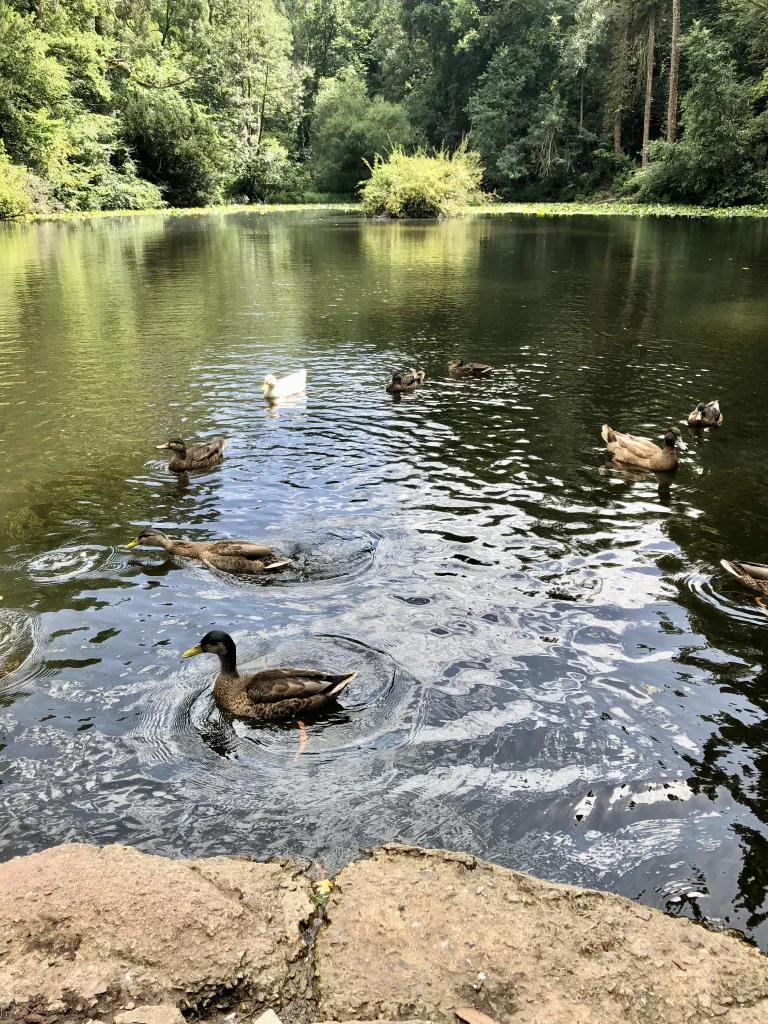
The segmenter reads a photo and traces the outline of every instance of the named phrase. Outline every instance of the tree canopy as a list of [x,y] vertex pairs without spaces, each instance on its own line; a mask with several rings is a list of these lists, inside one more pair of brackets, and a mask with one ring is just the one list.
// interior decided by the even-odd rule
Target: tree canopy
[[467,144],[483,163],[483,188],[513,199],[580,199],[605,190],[642,199],[718,205],[768,201],[768,4],[763,0],[499,0],[256,0],[18,0],[0,0],[0,218],[34,210],[108,209],[301,199],[313,191],[352,194],[378,156],[452,152]]

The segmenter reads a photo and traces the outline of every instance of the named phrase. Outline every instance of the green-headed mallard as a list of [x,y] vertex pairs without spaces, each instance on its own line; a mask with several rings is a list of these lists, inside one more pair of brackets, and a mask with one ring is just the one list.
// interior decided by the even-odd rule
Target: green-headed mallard
[[718,427],[723,423],[724,417],[719,404],[718,399],[708,403],[700,402],[693,411],[689,414],[688,423],[689,427],[702,428],[714,428]]
[[455,376],[464,377],[481,377],[488,376],[494,368],[490,365],[477,362],[465,362],[462,357],[457,357],[449,362],[449,372]]
[[397,393],[411,391],[424,384],[425,375],[424,371],[412,368],[405,370],[397,371],[393,372],[386,387],[387,393]]
[[187,658],[206,653],[215,654],[219,657],[220,668],[214,684],[213,695],[218,705],[239,717],[267,720],[292,717],[317,708],[335,698],[358,673],[335,674],[303,668],[277,668],[240,674],[237,668],[236,645],[230,635],[217,629],[206,634],[198,644],[183,653],[182,657]]
[[234,574],[252,574],[264,571],[275,571],[290,565],[290,561],[277,555],[272,547],[247,541],[233,540],[204,541],[198,542],[182,539],[174,539],[152,526],[143,529],[137,538],[125,545],[128,550],[138,546],[163,548],[169,553],[177,557],[198,560],[208,567]]
[[227,443],[225,439],[217,439],[211,442],[198,444],[188,448],[182,439],[175,438],[155,447],[159,450],[171,450],[174,454],[168,465],[168,469],[173,472],[180,473],[190,470],[201,470],[214,466],[223,460],[223,451]]
[[761,594],[768,595],[768,565],[759,563],[739,562],[734,562],[722,559],[721,564],[725,569],[739,580],[743,585]]
[[603,425],[601,433],[606,445],[614,460],[621,463],[655,471],[667,471],[675,469],[678,463],[676,447],[686,448],[685,444],[681,441],[681,430],[677,427],[672,427],[665,433],[663,450],[650,439],[636,437],[630,434],[618,433],[607,425]]

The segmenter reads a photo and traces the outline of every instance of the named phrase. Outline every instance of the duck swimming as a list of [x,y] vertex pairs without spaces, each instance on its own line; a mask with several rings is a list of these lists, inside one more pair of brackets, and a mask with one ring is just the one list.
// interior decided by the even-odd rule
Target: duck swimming
[[734,562],[722,558],[721,564],[727,571],[733,575],[745,586],[761,594],[768,595],[768,565],[760,563]]
[[304,668],[276,668],[240,674],[237,667],[236,645],[231,636],[225,632],[214,630],[206,634],[199,643],[181,654],[184,659],[206,653],[218,655],[220,668],[214,683],[213,695],[217,704],[238,717],[269,720],[293,717],[319,707],[333,700],[356,676],[357,672],[335,674]]
[[718,427],[723,423],[724,417],[719,404],[718,399],[708,403],[700,402],[692,412],[688,415],[688,426],[696,428],[714,428]]
[[163,444],[155,446],[157,450],[170,450],[174,453],[168,465],[168,469],[172,472],[179,473],[191,470],[206,469],[220,463],[223,458],[223,451],[226,445],[226,439],[219,439],[206,443],[201,443],[188,448],[183,440],[179,438],[174,438]]
[[262,391],[266,399],[284,398],[303,393],[306,389],[306,370],[301,370],[293,374],[280,379],[271,374],[267,375],[262,386]]
[[397,393],[411,391],[424,384],[425,372],[411,368],[411,369],[393,372],[386,387],[388,393]]
[[204,541],[198,542],[182,539],[173,539],[154,527],[148,526],[134,540],[125,545],[128,550],[138,546],[160,548],[177,557],[196,560],[209,567],[224,572],[241,575],[277,571],[291,564],[289,560],[279,557],[271,546],[246,541],[232,540]]
[[457,357],[449,362],[449,372],[455,376],[466,377],[479,377],[488,376],[494,368],[490,365],[477,362],[465,362],[462,357]]
[[607,425],[603,425],[601,433],[606,445],[614,460],[621,463],[655,471],[667,471],[675,469],[678,463],[677,447],[686,448],[681,439],[681,430],[677,427],[672,427],[665,433],[663,449],[648,439],[617,432]]

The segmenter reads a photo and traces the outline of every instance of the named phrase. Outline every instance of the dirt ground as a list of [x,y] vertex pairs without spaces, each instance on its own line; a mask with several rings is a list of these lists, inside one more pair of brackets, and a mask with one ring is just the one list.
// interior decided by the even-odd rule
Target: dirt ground
[[471,1006],[503,1024],[677,1024],[715,1020],[730,1024],[768,1024],[768,958],[732,935],[713,932],[610,894],[555,885],[460,854],[387,845],[343,869],[330,886],[317,891],[304,862],[285,858],[262,863],[240,857],[176,862],[119,846],[99,848],[74,843],[0,865],[0,1024],[180,1024],[180,1013],[189,1020],[249,1024],[271,1006],[285,1024],[338,1021],[457,1022],[454,1006]]

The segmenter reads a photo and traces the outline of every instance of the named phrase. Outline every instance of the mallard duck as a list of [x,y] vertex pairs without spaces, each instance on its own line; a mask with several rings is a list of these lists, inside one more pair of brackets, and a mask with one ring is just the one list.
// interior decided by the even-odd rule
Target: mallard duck
[[251,574],[266,571],[273,572],[291,564],[289,560],[280,558],[269,545],[236,540],[223,540],[207,542],[198,542],[168,537],[165,533],[151,526],[143,529],[137,538],[125,545],[128,550],[138,546],[162,548],[174,556],[196,560],[211,568],[234,574]]
[[475,362],[465,362],[462,357],[457,357],[449,362],[449,372],[456,376],[465,377],[481,377],[489,375],[493,369],[492,365]]
[[156,450],[171,450],[174,454],[168,465],[168,469],[173,472],[179,473],[191,470],[206,469],[220,463],[223,458],[223,451],[226,445],[226,439],[219,439],[206,443],[201,443],[188,448],[183,440],[179,438],[174,438],[161,445],[156,445]]
[[718,427],[723,423],[724,417],[721,411],[718,399],[708,403],[700,402],[693,411],[689,414],[688,423],[689,427],[704,428],[714,428]]
[[614,460],[621,463],[655,471],[668,471],[676,468],[678,463],[676,447],[687,448],[681,440],[681,430],[677,427],[672,427],[666,433],[664,439],[665,445],[663,449],[649,439],[636,437],[630,434],[618,433],[607,425],[603,425],[601,433],[606,445]]
[[735,562],[722,559],[721,564],[725,569],[739,580],[745,586],[761,594],[768,595],[768,565],[759,563]]
[[387,393],[396,393],[410,391],[424,384],[425,374],[423,370],[410,369],[393,372],[386,387]]
[[262,386],[262,392],[267,400],[288,397],[302,393],[306,390],[306,370],[302,370],[278,380],[274,375],[267,375]]
[[311,669],[288,667],[240,674],[237,667],[235,643],[229,634],[216,630],[207,633],[198,644],[183,653],[182,657],[187,658],[206,653],[215,654],[219,657],[220,668],[214,684],[213,695],[219,706],[240,717],[268,720],[291,717],[319,707],[336,697],[358,673],[333,674]]

